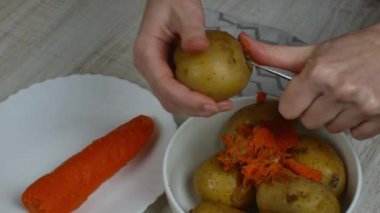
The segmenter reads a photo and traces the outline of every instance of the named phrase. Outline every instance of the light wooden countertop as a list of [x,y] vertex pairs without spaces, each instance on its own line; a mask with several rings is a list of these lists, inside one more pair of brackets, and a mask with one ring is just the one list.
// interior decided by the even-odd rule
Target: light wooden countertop
[[[94,73],[116,76],[136,83],[147,88],[147,84],[136,71],[132,63],[132,48],[144,7],[145,1],[135,0],[35,0],[1,0],[0,5],[0,102],[20,89],[25,88],[34,83],[61,76],[66,76],[71,74]],[[245,22],[251,22],[278,28],[293,34],[308,43],[318,42],[354,30],[369,26],[380,21],[380,1],[374,0],[258,0],[203,0],[204,7],[225,13]],[[380,147],[380,136],[361,142],[353,141],[355,149],[359,156],[363,170],[363,185],[361,197],[355,212],[380,212]],[[163,195],[147,212],[163,212],[168,211]]]

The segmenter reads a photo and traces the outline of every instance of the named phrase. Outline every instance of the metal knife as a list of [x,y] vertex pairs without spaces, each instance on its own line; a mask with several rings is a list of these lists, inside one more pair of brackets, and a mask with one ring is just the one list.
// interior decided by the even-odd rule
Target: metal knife
[[246,63],[262,69],[273,74],[283,78],[287,80],[292,80],[292,79],[294,75],[292,72],[278,68],[273,67],[269,66],[266,66],[260,65],[255,62],[251,60],[246,60]]

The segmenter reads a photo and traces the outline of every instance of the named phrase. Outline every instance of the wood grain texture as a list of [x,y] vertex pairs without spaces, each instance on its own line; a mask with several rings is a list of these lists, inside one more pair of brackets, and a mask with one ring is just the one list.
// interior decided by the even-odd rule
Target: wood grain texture
[[112,75],[127,79],[145,86],[145,82],[135,70],[132,63],[132,45],[137,32],[144,5],[142,1],[111,0],[113,1],[100,0],[82,1],[74,0],[60,1],[56,0],[42,1],[22,1],[6,0],[1,2],[0,18],[0,100],[4,100],[9,95],[36,82],[52,78],[78,73],[101,73],[107,75]]
[[[132,52],[133,42],[137,33],[144,6],[146,1],[126,0],[1,0],[0,5],[0,101],[5,99],[19,90],[27,87],[34,83],[57,77],[78,73],[96,73],[115,76],[137,83],[148,89],[147,84],[135,69],[132,63]],[[247,23],[252,22],[277,28],[292,33],[308,43],[316,43],[341,34],[369,26],[380,21],[380,1],[375,0],[234,0],[203,0],[204,7],[223,12]],[[380,182],[378,178],[380,174],[380,145],[380,136],[363,142],[352,141],[359,155],[363,169],[364,180],[361,198],[355,212],[377,212],[380,207]],[[156,203],[149,207],[146,212],[168,212],[165,196],[161,196]]]

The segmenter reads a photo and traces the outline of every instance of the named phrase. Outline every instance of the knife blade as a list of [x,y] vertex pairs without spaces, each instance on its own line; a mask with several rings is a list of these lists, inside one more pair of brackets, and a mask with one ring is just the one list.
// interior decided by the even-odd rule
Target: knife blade
[[294,74],[292,72],[285,70],[269,66],[266,66],[260,65],[255,62],[251,60],[246,60],[246,63],[252,65],[256,67],[258,67],[266,71],[278,76],[290,81],[293,78]]

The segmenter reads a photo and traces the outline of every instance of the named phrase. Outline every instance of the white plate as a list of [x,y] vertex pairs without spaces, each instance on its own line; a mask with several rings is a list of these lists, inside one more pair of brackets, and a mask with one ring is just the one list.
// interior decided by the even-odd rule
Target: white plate
[[141,212],[161,194],[164,190],[162,178],[162,161],[165,149],[176,129],[176,125],[172,116],[163,109],[155,97],[149,92],[125,80],[97,75],[75,75],[69,77],[56,79],[37,84],[19,92],[0,104],[0,212],[12,213],[25,212],[20,202],[20,197],[25,188],[39,177],[49,172],[70,156],[81,150],[92,141],[104,135],[121,124],[140,114],[145,114],[153,117],[156,122],[159,134],[157,140],[150,144],[133,160],[110,179],[101,185],[76,212],[101,212]]

